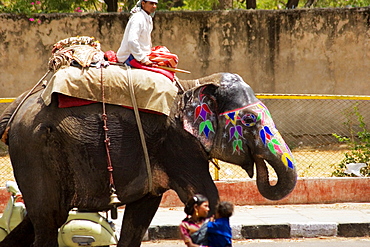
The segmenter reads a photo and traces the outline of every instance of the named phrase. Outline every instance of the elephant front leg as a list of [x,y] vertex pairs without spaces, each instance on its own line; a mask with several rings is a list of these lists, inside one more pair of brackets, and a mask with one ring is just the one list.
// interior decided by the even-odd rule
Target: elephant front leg
[[145,196],[139,200],[132,203],[126,205],[122,225],[119,242],[117,247],[137,247],[141,246],[141,242],[158,208],[162,198],[162,196],[157,197],[149,196]]
[[35,247],[58,247],[58,229],[67,219],[68,215],[68,211],[62,210],[58,211],[44,210],[45,214],[37,214],[39,215],[32,214],[34,218],[30,215],[31,220],[34,227],[35,236],[35,240],[32,246]]

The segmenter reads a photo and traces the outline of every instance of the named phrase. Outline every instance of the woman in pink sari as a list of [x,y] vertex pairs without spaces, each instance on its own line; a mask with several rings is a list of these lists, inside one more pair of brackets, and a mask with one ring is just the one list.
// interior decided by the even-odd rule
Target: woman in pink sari
[[185,243],[187,247],[202,246],[193,243],[191,238],[191,234],[197,232],[206,220],[209,210],[209,204],[208,200],[204,195],[196,194],[190,199],[186,205],[184,210],[187,215],[187,217],[181,222],[180,226],[180,230],[181,236]]

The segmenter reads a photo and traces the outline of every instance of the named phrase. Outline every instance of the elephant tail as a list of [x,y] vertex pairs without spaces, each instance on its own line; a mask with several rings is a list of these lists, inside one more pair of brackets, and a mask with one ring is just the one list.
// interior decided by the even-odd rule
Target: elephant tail
[[10,129],[10,124],[9,122],[13,115],[15,114],[16,110],[26,96],[27,94],[27,92],[25,92],[21,95],[7,107],[1,115],[0,118],[0,133],[1,141],[8,145],[8,133]]
[[9,120],[12,114],[9,110],[8,112],[9,106],[4,112],[1,116],[0,123],[0,131],[1,141],[8,145],[8,133],[10,128],[8,125]]
[[9,121],[13,114],[14,114],[15,110],[19,104],[18,99],[14,101],[4,110],[4,111],[0,117],[0,133],[1,141],[8,145],[8,133],[10,128]]

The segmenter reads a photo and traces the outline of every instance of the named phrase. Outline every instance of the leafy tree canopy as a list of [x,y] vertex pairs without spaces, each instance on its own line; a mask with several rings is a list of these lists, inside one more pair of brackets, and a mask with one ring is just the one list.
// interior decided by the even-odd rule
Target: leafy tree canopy
[[[334,7],[361,7],[370,6],[370,0],[292,0],[209,0],[159,0],[158,10],[169,10],[173,11],[180,10],[204,10],[227,9],[245,9],[249,6],[254,6],[248,8],[265,9],[285,9],[289,4],[295,8],[313,7],[317,8]],[[119,11],[129,11],[138,0],[0,0],[0,12],[7,13],[15,13],[31,15],[37,13],[61,13],[84,12],[106,12],[109,6],[113,9]],[[293,6],[290,4],[294,2]]]
[[102,4],[98,0],[4,0],[0,1],[0,12],[11,13],[27,14],[44,13],[71,13],[75,12],[98,11]]

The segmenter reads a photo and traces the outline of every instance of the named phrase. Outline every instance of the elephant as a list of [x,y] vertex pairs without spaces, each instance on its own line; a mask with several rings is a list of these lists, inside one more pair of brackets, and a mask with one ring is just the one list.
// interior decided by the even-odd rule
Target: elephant
[[[256,184],[261,195],[270,200],[279,200],[285,197],[294,189],[297,179],[295,161],[289,148],[278,131],[267,108],[255,95],[252,89],[239,75],[230,73],[217,73],[195,80],[180,80],[184,90],[176,96],[169,115],[157,114],[141,111],[140,116],[146,142],[151,173],[147,172],[143,148],[133,110],[118,105],[106,104],[107,123],[110,143],[110,157],[113,168],[114,187],[121,205],[125,205],[125,209],[118,247],[131,247],[140,246],[143,237],[160,204],[163,193],[171,189],[175,191],[183,204],[196,193],[205,195],[209,200],[211,215],[220,198],[209,171],[209,161],[214,158],[239,166],[246,171],[250,178],[254,176],[254,165],[256,169]],[[4,111],[0,118],[0,134],[7,142],[15,178],[22,193],[27,210],[27,215],[23,222],[2,242],[0,246],[57,246],[58,228],[66,221],[69,210],[75,207],[88,211],[106,211],[112,209],[110,202],[110,174],[107,168],[107,159],[102,117],[102,104],[98,102],[86,105],[67,108],[58,108],[57,96],[53,94],[51,104],[46,106],[40,97],[43,89],[41,88],[26,96],[22,95]],[[270,184],[267,162],[275,171],[278,178],[276,184]],[[11,122],[8,121],[17,108]]]

